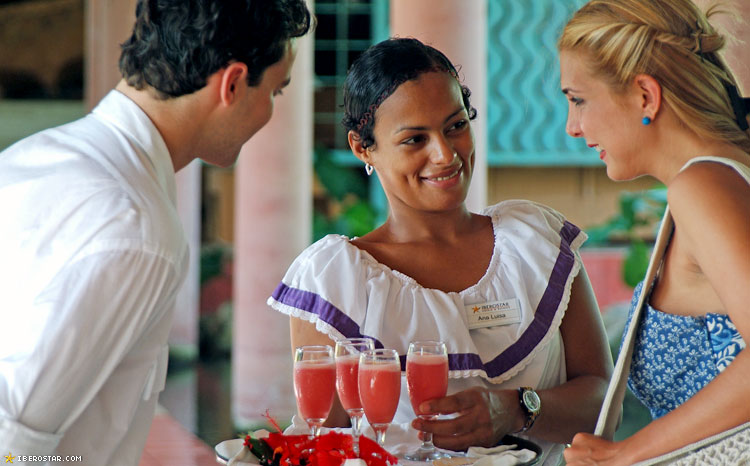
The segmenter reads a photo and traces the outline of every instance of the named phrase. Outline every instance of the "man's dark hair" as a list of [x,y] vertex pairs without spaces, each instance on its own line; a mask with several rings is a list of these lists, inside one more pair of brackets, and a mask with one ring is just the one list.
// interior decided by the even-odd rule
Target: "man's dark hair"
[[[449,59],[440,51],[413,38],[391,38],[374,45],[367,49],[353,62],[345,80],[343,91],[345,113],[342,124],[347,131],[354,131],[360,139],[365,149],[375,144],[373,132],[375,121],[375,112],[382,102],[386,99],[404,82],[417,79],[421,74],[436,71],[446,72],[458,79],[458,72]],[[459,82],[461,89],[463,102],[470,120],[476,118],[477,112],[470,102],[470,90]]]
[[136,9],[136,20],[131,37],[123,43],[119,67],[128,84],[140,90],[150,85],[164,99],[192,93],[204,87],[209,76],[233,61],[245,63],[248,68],[248,84],[253,87],[260,82],[263,72],[283,57],[288,40],[306,34],[311,26],[311,15],[303,0],[139,0]]

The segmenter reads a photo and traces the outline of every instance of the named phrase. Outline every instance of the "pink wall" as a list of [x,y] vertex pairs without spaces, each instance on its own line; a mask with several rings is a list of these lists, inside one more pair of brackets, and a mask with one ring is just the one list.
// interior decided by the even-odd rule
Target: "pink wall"
[[630,301],[634,289],[625,284],[622,277],[622,268],[625,250],[620,248],[606,249],[585,249],[581,251],[582,259],[596,296],[601,313],[605,313],[611,305]]

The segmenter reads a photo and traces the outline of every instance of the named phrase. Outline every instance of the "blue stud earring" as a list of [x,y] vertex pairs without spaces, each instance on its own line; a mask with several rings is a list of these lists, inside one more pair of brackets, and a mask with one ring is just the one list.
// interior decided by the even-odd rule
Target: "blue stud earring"
[[650,117],[646,116],[647,117],[643,117],[642,122],[643,125],[649,125],[652,121],[652,119]]

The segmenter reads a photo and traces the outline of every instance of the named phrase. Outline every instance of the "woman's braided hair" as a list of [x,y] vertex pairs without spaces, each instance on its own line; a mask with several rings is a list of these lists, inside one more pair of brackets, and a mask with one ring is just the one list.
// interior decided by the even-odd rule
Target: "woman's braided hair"
[[565,27],[558,43],[559,50],[582,52],[587,56],[589,68],[595,75],[606,80],[616,92],[623,92],[638,74],[646,74],[655,78],[661,85],[663,99],[684,125],[703,138],[730,142],[750,153],[750,133],[747,129],[747,111],[741,112],[738,108],[742,103],[738,96],[736,80],[718,53],[725,46],[725,38],[709,23],[708,18],[720,12],[728,13],[715,4],[705,14],[689,0],[592,0],[577,11]]
[[421,74],[432,72],[446,72],[456,79],[461,88],[462,97],[469,119],[473,120],[478,113],[470,102],[471,91],[464,85],[460,84],[457,70],[448,58],[440,51],[413,38],[390,38],[370,47],[354,61],[347,75],[343,88],[344,106],[344,116],[341,122],[347,132],[351,131],[361,141],[364,148],[370,147],[375,144],[374,134],[375,114],[380,105],[404,82],[417,79]]

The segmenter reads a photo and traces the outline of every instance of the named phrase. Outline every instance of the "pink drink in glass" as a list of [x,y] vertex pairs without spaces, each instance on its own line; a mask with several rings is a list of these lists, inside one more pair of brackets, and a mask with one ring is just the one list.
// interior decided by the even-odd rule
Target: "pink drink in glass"
[[359,394],[365,413],[371,425],[382,424],[389,424],[392,420],[397,409],[400,395],[401,379],[401,371],[399,362],[378,362],[370,364],[361,364],[359,368]]
[[358,384],[359,355],[353,355],[351,356],[337,357],[336,362],[336,385],[341,403],[345,410],[362,410],[362,405],[360,398]]
[[352,428],[353,446],[354,451],[359,457],[359,439],[361,431],[361,424],[364,411],[359,397],[358,376],[359,361],[362,352],[374,349],[374,342],[371,338],[359,337],[352,337],[336,341],[334,353],[335,357],[337,378],[336,385],[342,405],[349,416]]
[[[428,414],[422,414],[419,410],[419,406],[425,401],[432,399],[444,397],[447,392],[449,368],[446,344],[439,341],[416,341],[410,343],[407,355],[406,370],[407,384],[410,400],[415,414],[422,419],[432,419],[436,415]],[[414,461],[431,461],[447,456],[436,449],[432,441],[432,434],[428,432],[422,432],[422,444],[415,452],[405,454],[404,458]]]
[[299,411],[305,420],[318,420],[322,422],[327,418],[332,406],[335,392],[336,366],[332,360],[325,360],[321,361],[310,360],[308,361],[296,361],[294,367],[294,383]]
[[408,390],[413,409],[416,415],[420,414],[419,407],[422,402],[432,399],[444,397],[447,393],[448,379],[448,361],[446,355],[434,354],[420,354],[414,353],[407,356],[406,378],[407,382]]

